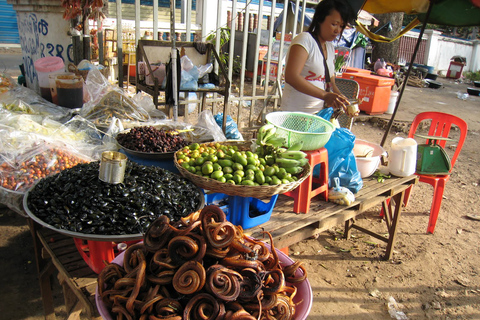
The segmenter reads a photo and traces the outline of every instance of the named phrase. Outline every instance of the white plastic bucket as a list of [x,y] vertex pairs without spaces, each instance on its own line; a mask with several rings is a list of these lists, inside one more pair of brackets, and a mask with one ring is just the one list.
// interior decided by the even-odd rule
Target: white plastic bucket
[[404,177],[409,176],[415,173],[416,168],[417,154],[417,144],[415,140],[411,138],[405,138],[397,137],[392,140],[389,158],[388,168],[391,174],[397,176]]
[[392,91],[390,97],[388,108],[386,112],[384,113],[389,114],[393,114],[394,110],[395,110],[395,106],[397,102],[398,94],[400,94],[396,91]]

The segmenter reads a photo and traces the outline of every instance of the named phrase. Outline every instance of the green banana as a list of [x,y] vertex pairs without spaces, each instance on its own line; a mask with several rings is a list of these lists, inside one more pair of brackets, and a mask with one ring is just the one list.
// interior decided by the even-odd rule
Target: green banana
[[290,159],[278,158],[277,157],[276,162],[280,167],[285,168],[299,167],[300,166],[300,161],[298,160]]
[[271,127],[273,128],[269,128],[263,137],[262,141],[265,143],[267,143],[267,142],[270,138],[274,138],[273,137],[276,132],[276,127]]
[[291,174],[294,175],[301,173],[304,170],[303,167],[288,167],[290,168],[285,168],[286,172]]
[[297,142],[291,145],[288,149],[288,151],[300,151],[302,148],[304,143],[302,142],[304,141],[301,141]]
[[264,125],[258,129],[258,135],[257,133],[258,138],[260,141],[264,141],[264,138],[268,131],[275,127],[271,124],[266,124]]
[[276,137],[271,137],[265,141],[264,142],[265,144],[274,146],[275,147],[280,147],[284,145],[285,139],[284,138]]
[[296,160],[301,164],[298,164],[302,167],[306,165],[309,161],[308,159],[304,158]]
[[296,160],[306,158],[307,154],[301,151],[292,151],[288,149],[288,150],[280,154],[281,158],[294,159]]

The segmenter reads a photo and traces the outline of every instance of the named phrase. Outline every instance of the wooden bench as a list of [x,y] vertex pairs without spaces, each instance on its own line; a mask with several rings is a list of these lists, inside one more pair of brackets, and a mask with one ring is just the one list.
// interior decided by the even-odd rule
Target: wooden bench
[[39,280],[45,316],[45,320],[53,320],[57,319],[54,309],[52,288],[51,283],[55,270],[59,272],[57,276],[63,291],[66,311],[70,320],[76,319],[80,319],[80,313],[83,312],[90,319],[98,320],[102,319],[97,310],[95,302],[95,294],[97,282],[97,276],[82,258],[75,245],[73,238],[40,226],[32,220],[28,219],[29,224],[33,239],[37,267],[39,274]]

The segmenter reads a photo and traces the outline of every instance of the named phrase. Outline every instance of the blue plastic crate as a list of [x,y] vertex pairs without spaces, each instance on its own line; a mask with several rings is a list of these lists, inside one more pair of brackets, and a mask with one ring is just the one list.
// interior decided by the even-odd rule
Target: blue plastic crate
[[264,202],[259,199],[250,197],[232,196],[220,193],[212,193],[205,196],[207,205],[213,204],[219,206],[225,213],[228,221],[245,229],[252,228],[268,221],[269,221],[272,212],[277,200],[278,195],[272,196],[269,202]]

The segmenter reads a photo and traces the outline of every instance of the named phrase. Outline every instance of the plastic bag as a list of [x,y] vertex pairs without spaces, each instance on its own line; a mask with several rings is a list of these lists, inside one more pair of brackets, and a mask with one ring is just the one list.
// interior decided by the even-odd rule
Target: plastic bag
[[333,108],[331,107],[327,108],[325,108],[317,112],[316,115],[319,116],[328,121],[330,121],[331,118],[334,112]]
[[[233,119],[230,115],[227,115],[226,127],[226,131],[225,135],[227,139],[232,140],[244,140],[243,137],[239,131],[237,125]],[[223,113],[218,113],[218,114],[214,116],[216,122],[219,127],[222,128],[223,124]]]
[[1,94],[10,90],[16,87],[16,84],[12,77],[6,73],[0,73],[0,94]]
[[182,90],[197,91],[198,89],[198,74],[199,74],[198,70],[196,66],[193,66],[189,71],[183,70],[181,72],[181,76],[180,89]]
[[187,71],[187,72],[191,70],[194,66],[192,62],[188,57],[189,56],[183,55],[180,60],[182,69],[183,70]]
[[212,110],[203,110],[199,115],[197,126],[203,127],[204,128],[208,128],[212,134],[213,140],[219,142],[226,141],[227,139],[221,128],[217,124],[215,119],[211,111]]
[[[328,152],[329,172],[329,187],[331,188],[335,186],[334,179],[339,177],[340,186],[348,188],[354,194],[358,192],[363,186],[363,181],[357,167],[355,157],[353,153],[353,149],[355,141],[355,136],[347,128],[337,128],[332,134],[329,140],[325,146]],[[313,172],[314,175],[318,176],[320,172],[320,165],[315,165]]]
[[80,163],[85,163],[93,160],[79,153],[70,146],[59,143],[46,143],[39,140],[24,151],[16,155],[13,160],[5,157],[3,153],[0,156],[0,203],[7,205],[10,209],[24,216],[22,201],[25,193],[30,188],[40,179],[53,175],[65,169],[70,168]]
[[22,86],[17,86],[3,93],[0,97],[0,109],[2,109],[13,112],[33,114],[51,118],[60,122],[64,122],[71,118],[72,110],[68,108],[61,107],[46,100],[40,96],[37,92]]
[[202,65],[198,67],[199,75],[198,77],[201,78],[205,76],[206,74],[210,73],[213,69],[213,65],[212,63],[208,63],[204,65]]
[[126,95],[120,89],[112,88],[109,92],[102,96],[99,102],[97,99],[93,100],[98,102],[92,102],[90,101],[84,104],[80,111],[81,116],[91,121],[98,127],[106,131],[110,125],[111,122],[114,117],[119,119],[123,122],[132,122],[137,123],[150,121],[151,118],[148,112],[143,108],[137,105],[137,103]]

